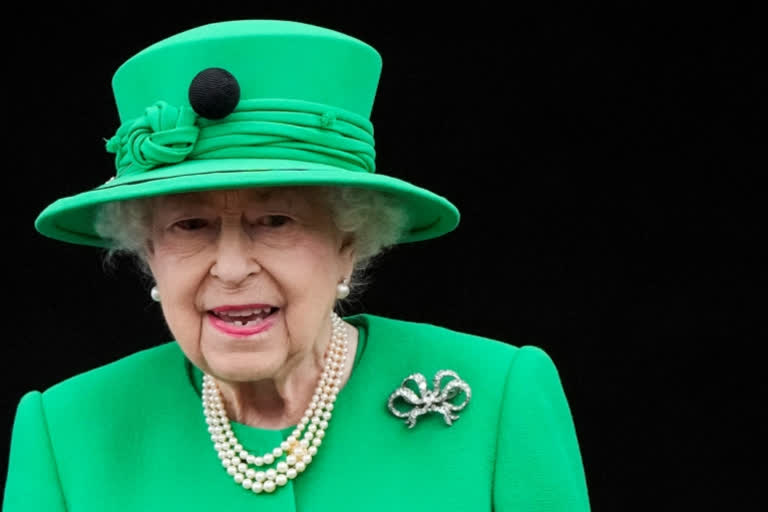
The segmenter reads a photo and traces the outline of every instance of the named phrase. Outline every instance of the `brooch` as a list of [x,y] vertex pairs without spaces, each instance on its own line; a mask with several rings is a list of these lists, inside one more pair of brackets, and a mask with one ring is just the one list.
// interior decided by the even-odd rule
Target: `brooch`
[[[446,424],[450,425],[460,417],[452,412],[464,409],[470,401],[471,395],[471,389],[468,384],[459,377],[457,373],[451,370],[439,370],[433,378],[433,389],[429,390],[424,376],[419,373],[411,374],[403,380],[401,386],[390,395],[388,402],[388,407],[392,414],[400,418],[406,418],[405,422],[410,429],[415,425],[419,417],[430,412],[437,412],[442,414]],[[395,404],[398,398],[413,407],[408,411],[402,411],[396,408]],[[462,390],[465,394],[464,401],[457,405],[451,402]],[[418,388],[418,394],[406,385],[412,380]],[[447,376],[452,378],[441,390],[442,380]]]

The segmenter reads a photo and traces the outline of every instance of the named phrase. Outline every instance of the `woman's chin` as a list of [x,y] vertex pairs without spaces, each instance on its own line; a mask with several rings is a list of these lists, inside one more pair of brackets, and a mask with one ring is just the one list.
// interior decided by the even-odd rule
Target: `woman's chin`
[[201,348],[202,355],[211,375],[229,381],[253,381],[269,378],[275,375],[285,360],[285,342],[275,339],[258,339],[258,334],[251,338],[231,338],[215,333],[209,333],[213,335],[203,337]]

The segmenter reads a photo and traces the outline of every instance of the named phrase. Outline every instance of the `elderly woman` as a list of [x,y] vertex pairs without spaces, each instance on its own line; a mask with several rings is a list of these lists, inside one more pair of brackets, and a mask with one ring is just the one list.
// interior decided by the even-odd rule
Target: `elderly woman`
[[579,449],[570,413],[554,364],[541,349],[513,345],[436,327],[363,314],[342,318],[334,312],[370,259],[387,246],[437,237],[455,228],[459,213],[448,200],[404,181],[374,172],[374,142],[369,117],[381,68],[379,53],[363,42],[334,31],[301,23],[251,20],[208,25],[177,34],[138,53],[119,68],[112,81],[122,125],[106,145],[116,156],[116,176],[97,188],[56,201],[42,212],[35,225],[42,234],[66,242],[104,247],[133,255],[155,282],[152,292],[175,339],[21,397],[14,423],[4,511],[332,510],[583,511],[589,508]]

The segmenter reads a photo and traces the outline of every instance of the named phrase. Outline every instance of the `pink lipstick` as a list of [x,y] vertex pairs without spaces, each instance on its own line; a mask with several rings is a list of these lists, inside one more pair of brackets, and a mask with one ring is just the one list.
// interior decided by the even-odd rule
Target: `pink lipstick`
[[238,337],[247,337],[268,330],[274,323],[274,316],[279,310],[279,308],[265,304],[248,304],[246,305],[227,305],[218,307],[208,311],[208,318],[214,328],[228,335]]

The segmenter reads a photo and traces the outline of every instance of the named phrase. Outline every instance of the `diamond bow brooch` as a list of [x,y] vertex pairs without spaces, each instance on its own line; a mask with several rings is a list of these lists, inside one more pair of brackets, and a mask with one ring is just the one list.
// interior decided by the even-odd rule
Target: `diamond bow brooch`
[[[437,412],[442,414],[446,424],[450,426],[460,417],[452,412],[463,410],[471,399],[471,387],[459,377],[457,373],[451,370],[439,370],[433,378],[433,390],[427,389],[427,383],[425,377],[419,373],[411,374],[403,380],[401,386],[389,396],[388,407],[391,413],[400,418],[405,418],[405,422],[409,428],[414,427],[419,417],[430,412]],[[462,390],[465,395],[464,400],[456,406],[451,400],[461,393]],[[412,409],[404,411],[394,406],[403,402]],[[418,393],[408,386],[409,382],[413,382],[418,389]],[[447,377],[451,378],[441,390],[443,379]]]

